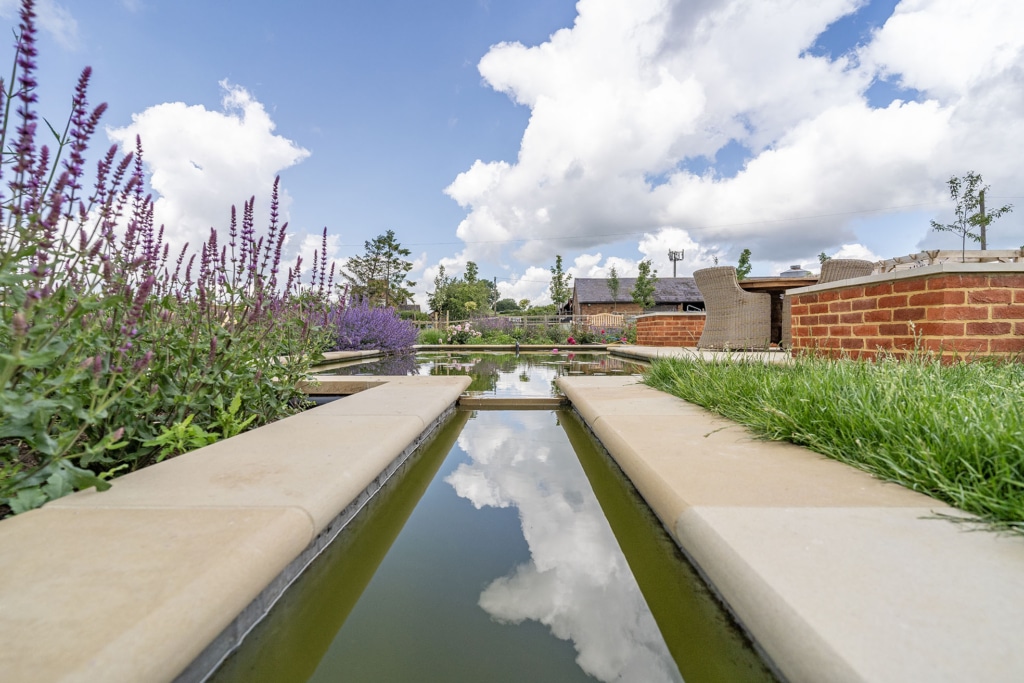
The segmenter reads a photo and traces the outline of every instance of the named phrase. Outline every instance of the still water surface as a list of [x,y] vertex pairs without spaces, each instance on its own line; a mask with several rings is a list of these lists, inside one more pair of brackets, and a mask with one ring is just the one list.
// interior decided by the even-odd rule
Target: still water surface
[[670,538],[598,449],[578,419],[568,411],[460,411],[299,580],[214,677],[215,681],[632,681],[651,683],[666,681],[767,681],[771,676],[680,555]]
[[509,398],[522,397],[547,397],[561,395],[554,383],[558,377],[569,375],[615,375],[640,373],[641,364],[603,353],[597,352],[578,353],[560,348],[557,352],[481,352],[449,351],[391,355],[382,358],[327,366],[316,370],[317,374],[370,375],[469,375],[473,380],[466,393],[476,396]]

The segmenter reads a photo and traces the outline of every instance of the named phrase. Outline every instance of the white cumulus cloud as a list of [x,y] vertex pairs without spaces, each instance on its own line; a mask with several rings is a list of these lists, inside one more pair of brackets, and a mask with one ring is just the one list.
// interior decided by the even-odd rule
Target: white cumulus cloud
[[[155,195],[155,221],[165,226],[166,239],[176,248],[188,242],[194,247],[204,241],[212,226],[225,235],[230,222],[231,204],[237,205],[239,222],[243,203],[253,196],[256,200],[255,217],[258,235],[269,219],[269,205],[274,178],[283,170],[302,161],[311,153],[285,137],[275,134],[275,124],[263,106],[245,88],[222,81],[222,110],[215,111],[181,102],[171,102],[155,105],[133,116],[131,125],[107,131],[108,135],[126,151],[134,151],[136,135],[141,136],[144,162],[151,174],[149,180]],[[301,235],[290,241],[297,246],[307,242],[318,249],[320,236]],[[280,195],[283,220],[287,220],[288,193],[282,189]]]
[[[661,276],[672,274],[667,249],[687,249],[680,275],[712,263],[715,256],[733,263],[742,248],[750,248],[758,262],[772,268],[860,244],[857,228],[867,215],[907,214],[917,220],[923,206],[938,216],[949,209],[945,179],[976,169],[988,183],[1012,195],[1024,185],[1024,97],[1024,2],[993,0],[978,5],[955,0],[902,0],[886,23],[831,56],[814,47],[828,27],[867,4],[862,0],[700,0],[639,0],[627,3],[580,0],[576,22],[535,47],[510,42],[493,46],[477,65],[486,84],[532,111],[516,159],[477,160],[445,189],[467,212],[456,233],[466,244],[462,257],[476,260],[514,257],[525,263],[551,262],[561,252],[582,277],[608,268],[591,259],[603,246],[635,239],[641,256],[652,258]],[[919,240],[931,239],[926,220],[904,226]],[[883,102],[875,99],[880,81],[900,90]]]

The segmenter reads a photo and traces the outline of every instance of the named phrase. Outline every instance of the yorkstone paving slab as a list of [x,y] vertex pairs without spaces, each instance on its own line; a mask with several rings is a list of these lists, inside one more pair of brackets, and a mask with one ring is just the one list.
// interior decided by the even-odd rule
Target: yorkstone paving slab
[[371,400],[350,396],[122,477],[107,492],[83,491],[0,524],[0,681],[171,681],[217,640],[235,638],[239,615],[256,618],[293,575],[281,573],[301,570],[303,559],[343,525],[347,518],[372,493],[456,401],[471,379],[463,377],[407,378],[412,384],[385,379]]
[[698,507],[686,510],[677,522],[676,533],[702,567],[729,567],[729,571],[715,571],[715,584],[775,662],[792,680],[865,681],[1019,681],[1024,670],[1024,648],[1018,647],[1024,601],[1024,545],[1020,539],[977,530],[936,517],[930,508],[761,508],[753,515],[748,508]]
[[50,507],[295,507],[306,511],[319,532],[376,478],[380,472],[420,436],[426,426],[419,416],[332,415],[329,409],[347,398],[311,410],[273,424],[191,452],[115,480],[110,490],[100,492],[90,489],[52,502]]
[[363,377],[357,377],[330,375],[315,375],[313,381],[299,383],[299,388],[304,392],[311,395],[332,394],[355,394],[385,384],[385,381]]
[[[607,449],[628,458],[629,467],[647,467],[653,476],[670,486],[682,505],[841,507],[859,506],[948,508],[945,504],[896,484],[883,482],[866,473],[789,443],[758,440],[745,429],[728,420],[712,416],[702,409],[677,399],[683,405],[679,415],[665,418],[667,423],[651,429],[651,418],[638,415],[604,415],[591,427]],[[639,489],[643,481],[631,476]]]
[[171,681],[312,540],[313,532],[308,516],[298,509],[144,509],[134,510],[42,508],[4,521],[0,526],[0,643],[0,680],[127,683]]
[[456,397],[468,383],[469,377],[402,377],[391,378],[380,386],[374,387],[345,398],[343,406],[338,406],[338,410],[343,410],[345,415],[355,416],[362,415],[372,416],[415,415],[421,418],[425,426],[452,403],[451,391],[445,392],[438,391],[439,387],[454,388]]
[[[964,516],[950,506],[792,445],[759,441],[743,428],[678,399],[620,377],[559,379],[558,384],[685,552],[689,555],[782,674],[790,681],[1024,681],[1024,649],[1018,645],[1024,603],[1024,538],[988,532],[940,516]],[[650,414],[643,416],[641,392],[649,392]],[[614,400],[613,382],[621,382],[622,401]]]

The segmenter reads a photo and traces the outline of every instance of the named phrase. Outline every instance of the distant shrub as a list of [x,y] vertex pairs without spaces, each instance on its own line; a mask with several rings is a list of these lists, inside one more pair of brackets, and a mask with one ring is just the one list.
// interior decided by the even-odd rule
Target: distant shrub
[[416,343],[418,335],[416,326],[398,316],[393,308],[380,308],[370,307],[365,301],[348,307],[332,314],[334,341],[329,350],[367,350],[396,351],[409,348]]

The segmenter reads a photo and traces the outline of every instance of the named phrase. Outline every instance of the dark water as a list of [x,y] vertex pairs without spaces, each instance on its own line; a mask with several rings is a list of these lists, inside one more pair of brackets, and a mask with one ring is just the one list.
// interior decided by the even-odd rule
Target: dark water
[[768,681],[771,676],[612,462],[599,449],[578,418],[569,411],[459,411],[386,487],[296,583],[211,680],[218,681],[638,681]]
[[472,377],[472,383],[467,391],[473,395],[507,398],[522,397],[547,397],[560,395],[554,381],[559,377],[567,375],[607,375],[636,374],[642,371],[641,364],[602,353],[595,352],[579,353],[561,349],[554,351],[513,353],[444,351],[394,355],[378,359],[330,366],[326,369],[317,369],[316,374],[373,375],[468,375]]

